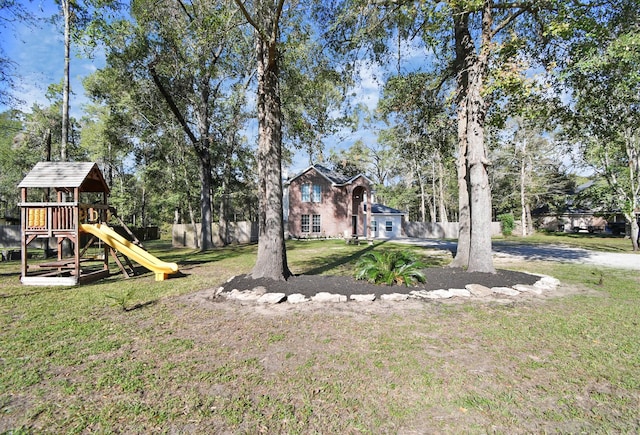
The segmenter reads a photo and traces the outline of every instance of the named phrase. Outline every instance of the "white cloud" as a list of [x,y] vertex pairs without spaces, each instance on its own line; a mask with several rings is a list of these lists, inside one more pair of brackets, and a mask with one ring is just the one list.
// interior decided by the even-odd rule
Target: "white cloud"
[[[402,41],[400,48],[400,54],[399,65],[401,73],[407,73],[416,72],[422,70],[428,62],[428,57],[433,62],[433,56],[431,52],[426,52],[423,42],[418,38],[413,38],[415,39]],[[394,73],[397,73],[398,66],[396,64]]]
[[352,97],[351,102],[353,107],[361,103],[372,112],[376,110],[380,95],[381,85],[382,70],[380,66],[367,61],[358,61],[356,64],[356,70],[358,73],[358,80],[355,86],[348,92]]

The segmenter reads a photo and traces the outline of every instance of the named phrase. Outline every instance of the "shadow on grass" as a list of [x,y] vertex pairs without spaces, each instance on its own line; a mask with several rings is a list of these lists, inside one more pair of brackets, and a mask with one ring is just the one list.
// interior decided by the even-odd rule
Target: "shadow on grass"
[[151,300],[144,302],[135,304],[132,306],[123,308],[123,311],[128,312],[130,312],[138,310],[149,306],[157,304],[157,300]]
[[[554,232],[548,233],[540,233],[542,239],[547,238],[558,238],[552,243],[564,242],[580,248],[599,251],[612,252],[630,252],[631,242],[627,240],[624,234],[620,235],[615,235],[603,233],[576,233]],[[526,238],[517,240],[522,243],[526,243]],[[605,243],[608,241],[616,241],[612,243]],[[544,243],[544,241],[540,241],[539,243]],[[615,246],[619,244],[622,246]],[[537,241],[532,242],[536,243]]]
[[19,278],[21,276],[21,272],[19,271],[15,271],[17,272],[6,272],[0,273],[0,278],[5,277],[10,277],[14,276]]
[[18,280],[15,288],[24,289],[29,291],[25,291],[16,293],[0,293],[0,299],[9,299],[13,298],[34,296],[43,295],[55,292],[59,292],[58,293],[72,290],[77,289],[77,286],[28,286],[24,285]]
[[387,241],[383,241],[375,245],[369,245],[363,249],[354,252],[349,255],[344,256],[340,256],[333,261],[327,263],[323,263],[328,259],[325,257],[320,257],[306,262],[311,268],[301,273],[305,275],[319,275],[332,270],[337,269],[356,260],[366,253],[374,249],[374,247],[379,247]]
[[257,248],[257,244],[250,244],[248,245],[236,245],[217,248],[208,251],[192,250],[185,253],[176,252],[161,256],[162,261],[174,262],[184,266],[190,266],[203,264],[235,258],[255,252]]

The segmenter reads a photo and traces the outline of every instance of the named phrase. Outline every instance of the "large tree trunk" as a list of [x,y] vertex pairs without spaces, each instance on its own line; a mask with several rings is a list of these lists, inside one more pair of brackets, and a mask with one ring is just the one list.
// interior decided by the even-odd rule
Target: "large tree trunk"
[[491,2],[485,2],[483,13],[481,53],[477,53],[469,29],[469,14],[463,11],[454,14],[455,40],[456,44],[457,98],[459,157],[458,167],[460,219],[460,228],[458,251],[451,265],[459,267],[466,267],[469,272],[495,273],[492,257],[491,234],[491,195],[487,170],[488,161],[484,145],[484,127],[486,111],[486,105],[482,94],[483,86],[488,71],[488,56],[491,40]]
[[468,15],[457,9],[453,14],[456,52],[455,68],[457,73],[456,79],[457,83],[456,97],[458,129],[457,127],[458,145],[457,174],[458,180],[458,200],[459,230],[456,254],[450,266],[452,267],[467,268],[469,260],[471,228],[469,194],[468,188],[467,157],[467,120],[468,116],[467,109],[468,102],[467,93],[469,77],[466,62],[467,53],[474,50],[473,44],[468,28]]
[[484,102],[480,93],[480,87],[475,78],[470,95],[470,103],[472,110],[468,121],[467,152],[467,161],[469,176],[469,188],[471,219],[471,239],[468,268],[468,272],[476,272],[495,273],[492,257],[491,228],[492,213],[491,204],[491,194],[487,169],[488,161],[485,154],[484,139]]
[[[206,251],[214,248],[212,226],[213,228],[213,208],[212,197],[213,183],[211,150],[212,146],[211,133],[210,107],[211,103],[211,89],[209,84],[211,76],[204,64],[199,67],[203,72],[199,79],[198,94],[199,98],[197,112],[197,117],[199,141],[194,143],[199,158],[200,164],[201,191],[200,196],[201,222],[201,250]],[[201,54],[197,58],[206,59],[205,55]]]
[[[281,104],[279,92],[277,32],[272,27],[266,34],[273,36],[269,40],[257,33],[256,42],[258,90],[257,104],[259,132],[258,137],[258,153],[259,231],[258,251],[256,262],[251,274],[253,278],[269,278],[277,280],[286,280],[291,274],[288,268],[284,234],[282,172],[281,165],[282,145]],[[263,22],[268,22],[273,26],[277,26],[266,0],[260,7]]]
[[491,228],[492,214],[492,199],[487,168],[489,164],[484,143],[484,131],[486,111],[486,103],[483,96],[484,85],[488,70],[488,54],[491,45],[492,9],[491,1],[485,1],[482,19],[482,40],[479,54],[472,52],[467,52],[466,65],[470,69],[467,93],[468,97],[467,140],[467,161],[469,177],[471,220],[471,240],[468,271],[473,272],[495,273],[492,256]]
[[195,219],[195,215],[192,201],[192,197],[190,193],[190,187],[189,178],[187,170],[186,160],[183,158],[182,164],[183,172],[183,177],[185,185],[185,191],[187,194],[187,202],[189,218],[189,222],[192,227],[194,231],[194,238],[195,248],[199,248],[200,244],[200,239],[198,233],[198,227]]
[[471,224],[467,173],[466,154],[467,143],[466,142],[466,101],[458,103],[458,155],[457,166],[458,188],[458,213],[459,227],[457,248],[455,256],[453,260],[450,264],[451,267],[465,268],[468,266],[471,240],[471,234],[470,230]]

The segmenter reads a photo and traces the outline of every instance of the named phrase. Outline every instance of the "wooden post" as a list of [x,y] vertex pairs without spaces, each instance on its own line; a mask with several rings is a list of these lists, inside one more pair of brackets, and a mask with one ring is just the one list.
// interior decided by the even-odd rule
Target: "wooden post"
[[[106,224],[108,220],[109,211],[106,191],[102,193],[103,203],[105,207],[105,208],[102,212],[102,216],[104,220]],[[104,252],[103,256],[104,258],[103,269],[105,270],[109,270],[109,258],[108,254],[109,250],[109,246],[105,243],[104,244],[104,249],[103,247]]]
[[[23,278],[26,277],[28,268],[27,263],[27,249],[26,236],[27,214],[26,207],[22,206],[21,209],[21,275]],[[23,187],[21,190],[21,198],[22,204],[26,202],[27,193],[27,189]]]
[[79,215],[79,189],[77,186],[74,190],[74,201],[75,205],[73,208],[73,227],[72,231],[75,237],[74,250],[75,270],[77,279],[81,278],[80,277],[80,246]]

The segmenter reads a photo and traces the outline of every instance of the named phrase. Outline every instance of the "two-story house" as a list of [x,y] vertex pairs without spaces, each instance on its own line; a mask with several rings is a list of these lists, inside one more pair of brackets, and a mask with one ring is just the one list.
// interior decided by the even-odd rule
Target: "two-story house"
[[349,237],[356,236],[364,238],[372,238],[371,229],[371,202],[373,182],[361,174],[354,177],[347,177],[316,163],[285,182],[285,186],[288,192],[285,196],[285,217],[288,222],[288,232],[291,237]]

